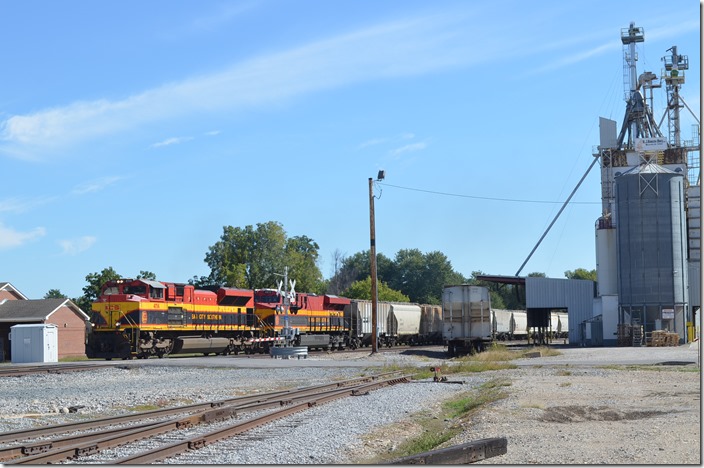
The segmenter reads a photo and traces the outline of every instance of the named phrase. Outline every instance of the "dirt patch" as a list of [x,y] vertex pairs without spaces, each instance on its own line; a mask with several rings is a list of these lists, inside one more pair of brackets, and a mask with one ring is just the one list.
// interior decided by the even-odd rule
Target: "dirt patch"
[[645,419],[665,414],[669,414],[672,412],[667,412],[651,410],[645,411],[625,411],[607,407],[579,406],[559,406],[545,409],[542,416],[538,419],[544,422],[571,423],[590,421],[615,421]]

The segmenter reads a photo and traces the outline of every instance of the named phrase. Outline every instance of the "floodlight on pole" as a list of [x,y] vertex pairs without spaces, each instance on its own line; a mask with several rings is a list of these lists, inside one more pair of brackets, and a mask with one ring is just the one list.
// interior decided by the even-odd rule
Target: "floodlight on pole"
[[[375,223],[374,200],[373,186],[374,180],[369,177],[369,193],[370,215],[370,260],[371,272],[370,276],[371,282],[372,321],[372,331],[371,336],[372,354],[378,352],[378,329],[377,318],[378,300],[377,277],[376,243],[375,236]],[[385,171],[380,170],[377,177],[377,181],[382,181],[385,177]]]

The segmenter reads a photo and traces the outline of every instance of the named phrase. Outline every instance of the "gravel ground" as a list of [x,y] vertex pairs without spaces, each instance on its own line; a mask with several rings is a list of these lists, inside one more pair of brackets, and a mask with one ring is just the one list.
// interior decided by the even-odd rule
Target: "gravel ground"
[[[466,421],[446,421],[446,425],[462,424],[462,433],[444,445],[452,445],[488,437],[507,437],[508,453],[482,462],[501,464],[701,464],[700,415],[700,373],[697,364],[698,349],[688,345],[675,348],[566,348],[560,356],[517,360],[518,368],[450,378],[464,381],[464,385],[440,384],[428,381],[398,385],[361,396],[343,399],[312,409],[256,431],[168,461],[169,464],[368,464],[422,430],[416,423],[418,413],[437,412],[441,401],[469,390],[491,379],[503,379],[508,396],[480,410]],[[0,432],[121,414],[139,409],[140,405],[172,406],[352,378],[372,372],[371,368],[346,367],[343,356],[309,357],[310,367],[287,368],[286,361],[277,368],[192,367],[156,365],[127,369],[119,367],[88,372],[3,378],[0,390]],[[437,356],[382,354],[367,358],[371,364],[406,364],[429,366],[445,362]],[[654,370],[603,367],[610,364],[643,364],[668,362]],[[339,360],[335,367],[315,367],[320,360]],[[70,407],[81,407],[77,413],[63,413]]]

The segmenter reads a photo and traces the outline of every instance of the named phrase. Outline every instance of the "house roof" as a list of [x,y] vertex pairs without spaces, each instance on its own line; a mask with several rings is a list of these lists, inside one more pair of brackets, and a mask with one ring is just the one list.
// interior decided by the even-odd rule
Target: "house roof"
[[19,296],[20,299],[27,300],[28,298],[18,290],[11,284],[8,282],[0,282],[0,291],[4,291],[3,290],[11,292],[18,296]]
[[64,306],[68,307],[83,319],[88,320],[88,315],[84,312],[69,299],[57,298],[52,299],[30,300],[15,301],[11,300],[0,303],[0,322],[40,322],[47,319],[56,311]]

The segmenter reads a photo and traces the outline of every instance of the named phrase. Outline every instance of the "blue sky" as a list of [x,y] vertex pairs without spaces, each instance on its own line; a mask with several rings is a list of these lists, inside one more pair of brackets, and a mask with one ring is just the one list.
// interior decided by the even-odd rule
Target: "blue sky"
[[[662,58],[673,45],[690,60],[682,96],[696,114],[700,115],[700,3],[695,1],[432,1],[303,0],[293,1],[79,1],[51,2],[33,0],[0,2],[0,54],[4,62],[0,106],[0,281],[8,281],[30,298],[40,298],[51,288],[73,297],[81,296],[86,275],[110,266],[126,277],[147,269],[166,281],[181,281],[210,273],[203,257],[227,225],[242,227],[270,221],[280,221],[289,236],[307,235],[320,245],[320,270],[330,278],[333,251],[349,255],[369,248],[368,179],[385,169],[387,179],[375,189],[377,251],[391,258],[404,247],[443,252],[459,273],[515,274],[591,162],[598,139],[598,116],[621,121],[625,110],[621,32],[632,21],[645,29],[645,42],[638,46],[638,70],[661,73]],[[594,224],[600,213],[599,167],[595,167],[523,270],[560,278],[566,270],[595,268]],[[656,119],[663,115],[664,92],[654,95]],[[693,119],[685,112],[682,126],[685,138],[690,138]]]

